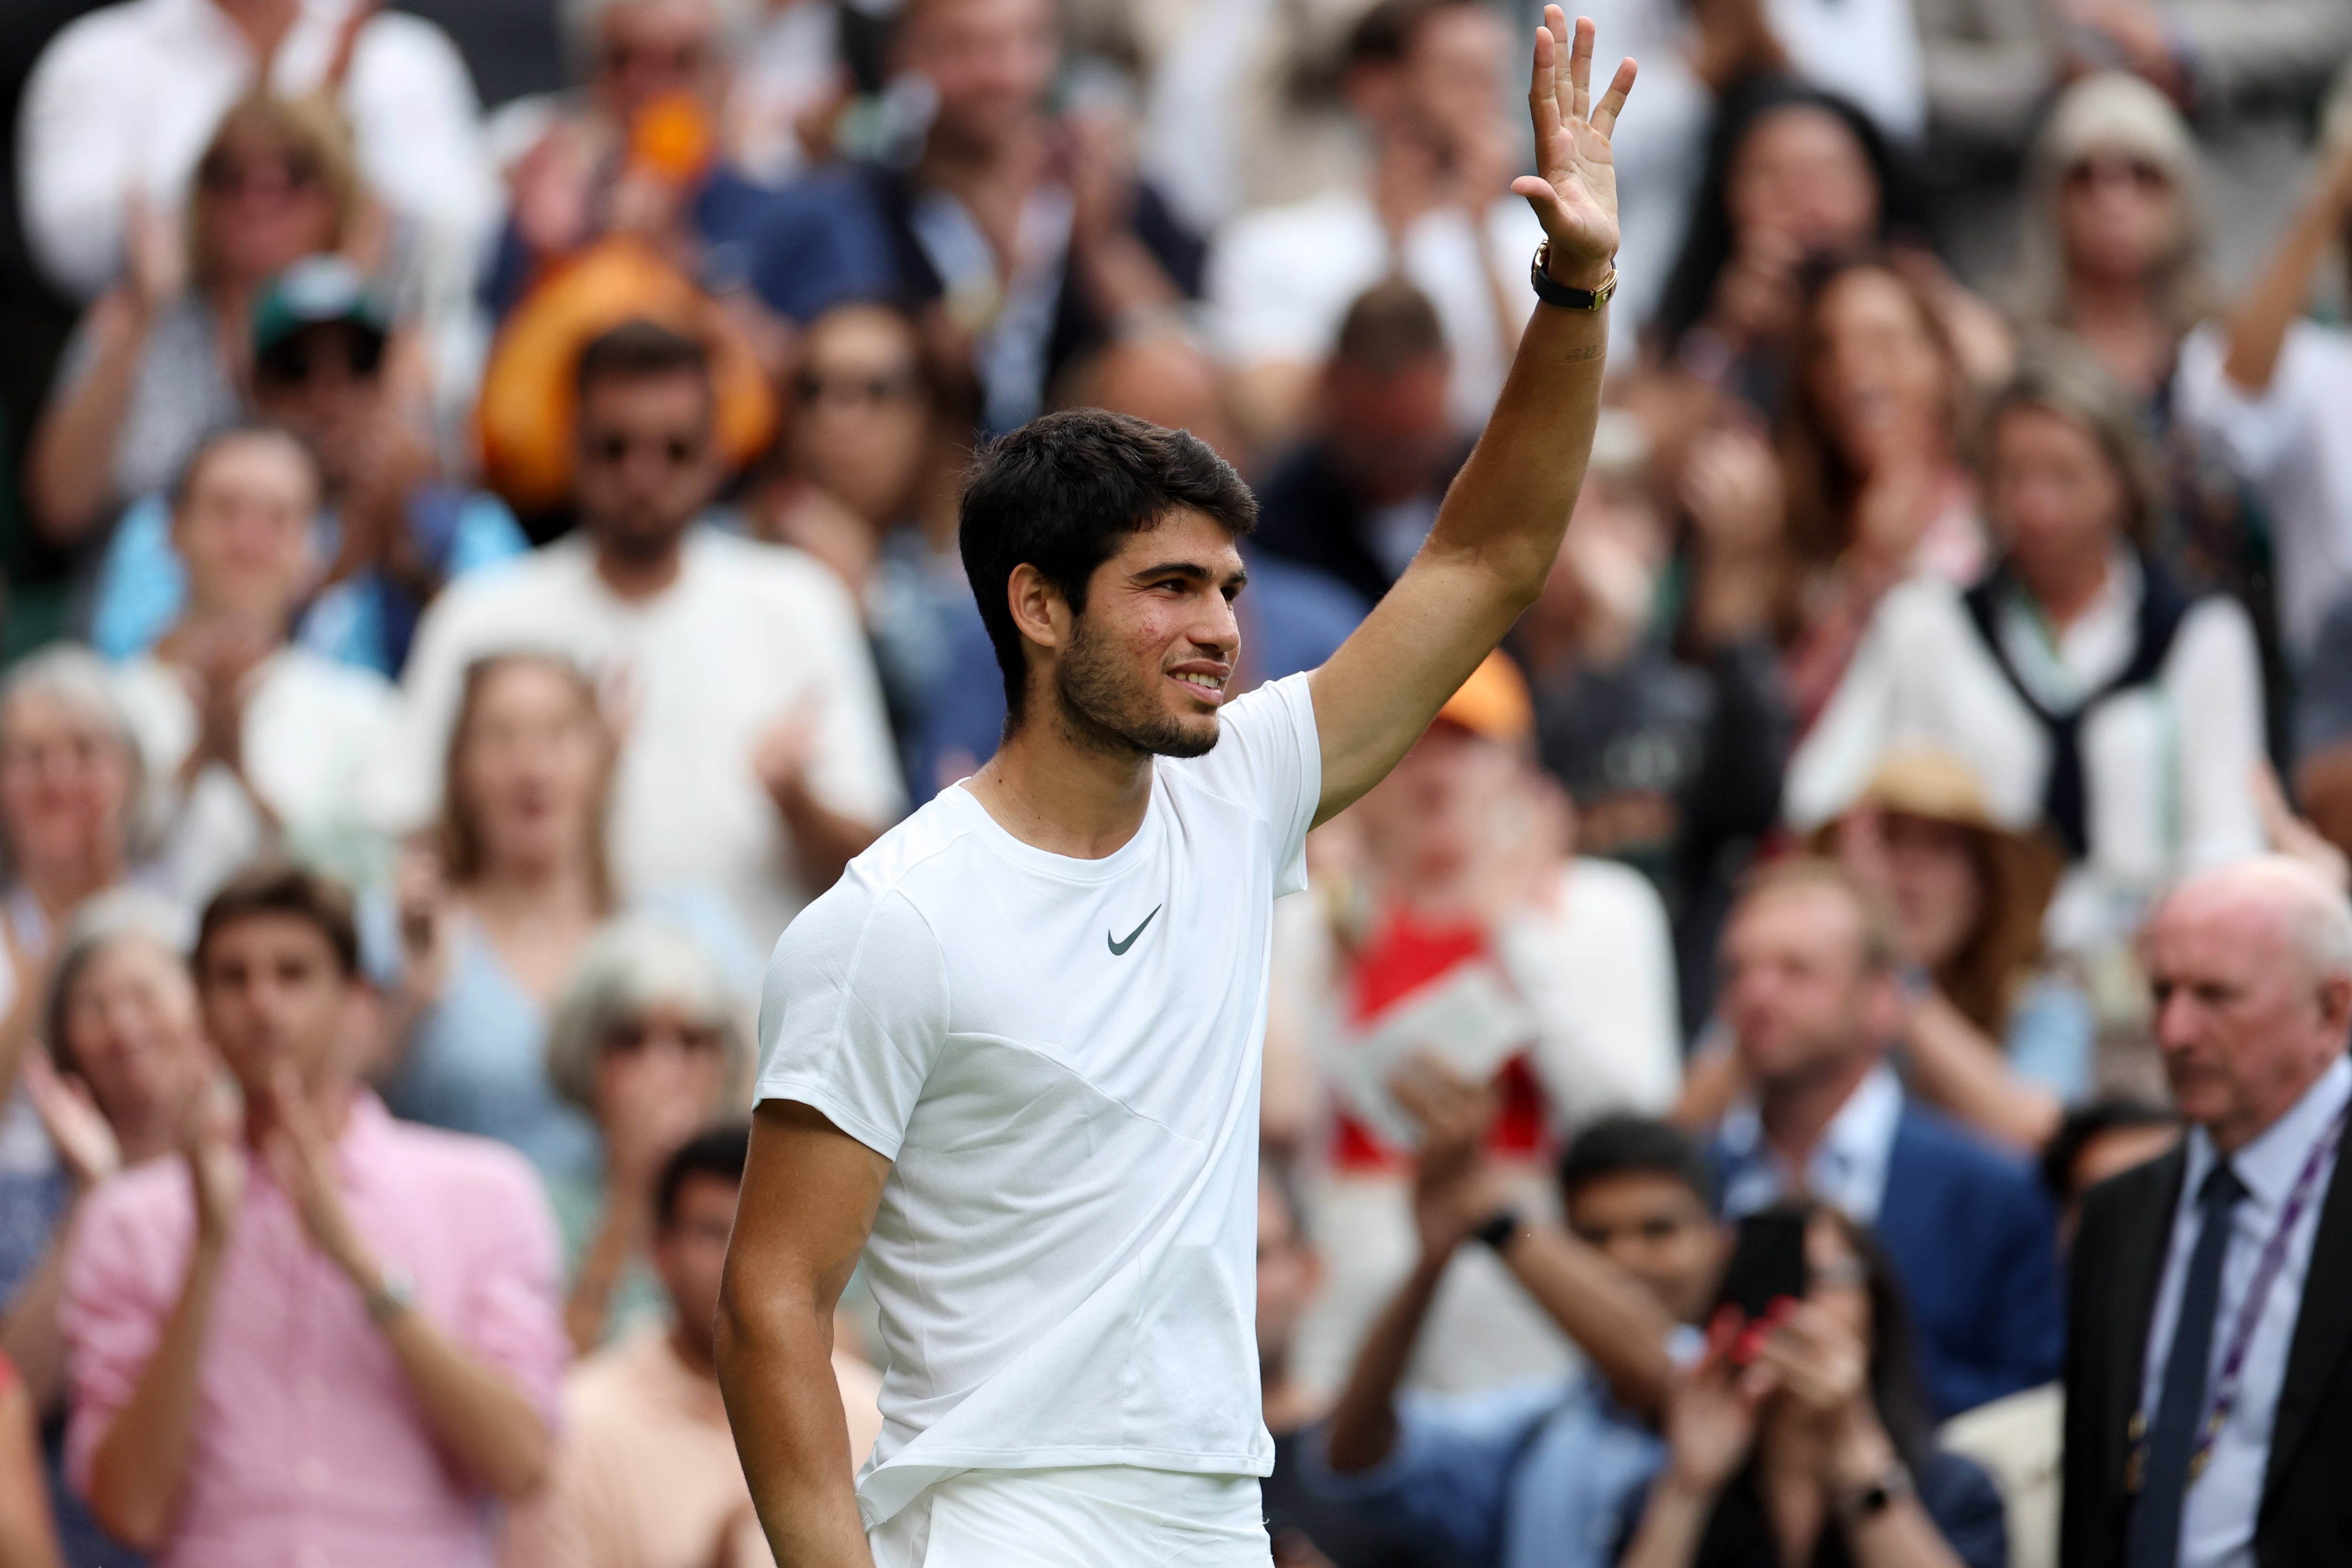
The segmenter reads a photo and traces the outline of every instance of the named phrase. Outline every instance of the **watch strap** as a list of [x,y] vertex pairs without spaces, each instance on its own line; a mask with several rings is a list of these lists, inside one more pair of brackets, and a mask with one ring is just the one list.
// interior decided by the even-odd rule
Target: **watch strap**
[[1916,1484],[1907,1468],[1898,1460],[1894,1462],[1876,1479],[1848,1490],[1839,1500],[1838,1513],[1847,1524],[1860,1523],[1877,1517],[1896,1502],[1916,1493]]
[[365,1297],[364,1306],[369,1318],[379,1325],[387,1323],[410,1309],[416,1299],[416,1288],[412,1276],[400,1269],[387,1269],[382,1273],[380,1284]]
[[1538,298],[1559,308],[1587,312],[1599,311],[1615,292],[1618,277],[1613,266],[1598,287],[1590,290],[1570,287],[1551,277],[1548,269],[1549,242],[1548,237],[1538,244],[1531,262],[1529,277],[1531,286]]
[[1516,1207],[1507,1207],[1495,1214],[1476,1228],[1473,1233],[1478,1240],[1498,1254],[1505,1250],[1522,1223],[1522,1217]]

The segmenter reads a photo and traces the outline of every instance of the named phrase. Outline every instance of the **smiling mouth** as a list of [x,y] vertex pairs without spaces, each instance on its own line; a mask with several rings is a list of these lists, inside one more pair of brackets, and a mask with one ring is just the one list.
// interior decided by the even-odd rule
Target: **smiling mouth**
[[1213,704],[1221,702],[1226,677],[1191,674],[1176,674],[1171,677],[1202,700]]

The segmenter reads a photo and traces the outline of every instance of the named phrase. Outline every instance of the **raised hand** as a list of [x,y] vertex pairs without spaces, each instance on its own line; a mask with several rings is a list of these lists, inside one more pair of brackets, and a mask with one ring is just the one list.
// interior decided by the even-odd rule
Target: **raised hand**
[[276,1122],[265,1140],[264,1153],[274,1176],[285,1190],[313,1245],[364,1289],[373,1288],[371,1263],[344,1204],[333,1143],[291,1068],[281,1065],[272,1082],[271,1102]]
[[1743,1331],[1736,1308],[1721,1308],[1710,1327],[1706,1355],[1696,1366],[1677,1373],[1669,1393],[1664,1423],[1671,1453],[1671,1478],[1693,1494],[1712,1498],[1745,1463],[1756,1439],[1760,1403],[1774,1386],[1770,1374],[1759,1368],[1735,1365],[1732,1348]]
[[83,1081],[58,1073],[46,1051],[37,1046],[26,1053],[21,1067],[21,1086],[78,1188],[87,1189],[116,1173],[122,1165],[121,1149],[112,1129]]
[[1549,270],[1555,280],[1569,287],[1595,288],[1607,276],[1619,244],[1618,211],[1611,138],[1635,79],[1635,62],[1624,58],[1598,104],[1593,102],[1590,85],[1596,27],[1590,18],[1578,18],[1572,35],[1561,7],[1549,5],[1535,41],[1530,102],[1538,172],[1514,180],[1511,190],[1529,201],[1546,232],[1550,246]]

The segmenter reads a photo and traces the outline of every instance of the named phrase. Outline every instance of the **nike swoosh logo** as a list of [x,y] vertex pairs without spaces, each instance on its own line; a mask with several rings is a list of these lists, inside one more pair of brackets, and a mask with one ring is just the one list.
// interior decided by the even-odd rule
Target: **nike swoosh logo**
[[1124,940],[1111,940],[1106,932],[1110,953],[1114,956],[1123,956],[1131,946],[1160,912],[1160,905],[1156,907]]

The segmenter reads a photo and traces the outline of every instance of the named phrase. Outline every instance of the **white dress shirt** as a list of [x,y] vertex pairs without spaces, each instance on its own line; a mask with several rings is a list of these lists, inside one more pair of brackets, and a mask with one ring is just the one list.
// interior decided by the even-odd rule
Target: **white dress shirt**
[[[2156,680],[2103,702],[2081,727],[2089,851],[2063,883],[2047,922],[2050,941],[2065,951],[2095,951],[2135,931],[2147,902],[2181,874],[2261,851],[2264,842],[2247,780],[2264,750],[2259,662],[2251,626],[2238,603],[2211,595],[2189,610]],[[1888,592],[1828,706],[1792,758],[1786,781],[1785,814],[1801,833],[1840,815],[1860,794],[1890,748],[1907,744],[1944,747],[1975,763],[1997,819],[2021,831],[2041,822],[2051,748],[2047,731],[2009,683],[1971,622],[1958,590],[1922,575]],[[2119,550],[2095,602],[2054,637],[2027,605],[2009,600],[1995,624],[2011,663],[2044,707],[2063,713],[2109,683],[2131,660],[2144,583],[2137,563]]]
[[[54,285],[84,299],[105,288],[121,268],[126,202],[135,193],[163,211],[181,205],[193,171],[226,110],[254,88],[257,65],[245,34],[209,0],[129,0],[88,14],[63,29],[42,52],[26,84],[17,129],[18,183],[23,224],[33,256]],[[428,253],[474,255],[497,214],[499,199],[479,130],[478,99],[463,62],[446,34],[419,17],[385,9],[359,30],[340,100],[352,125],[362,175],[396,214],[415,224]],[[353,0],[302,0],[297,18],[270,64],[269,86],[279,96],[296,98],[320,87]]]
[[[2180,1538],[2180,1568],[2254,1568],[2253,1542],[2273,1423],[2325,1198],[2337,1155],[2330,1155],[2318,1174],[2316,1188],[2287,1241],[2284,1261],[2256,1323],[2243,1366],[2240,1396],[2201,1474],[2192,1482],[2184,1500]],[[2235,1207],[2223,1267],[2208,1379],[2209,1400],[2259,1260],[2315,1143],[2352,1096],[2352,1062],[2340,1056],[2284,1114],[2229,1160],[2248,1194]],[[2200,1126],[2187,1135],[2187,1167],[2147,1342],[2141,1396],[2143,1411],[2156,1410],[2189,1259],[2201,1226],[2196,1196],[2217,1157],[2208,1134]]]
[[1741,1101],[1726,1114],[1718,1129],[1717,1143],[1725,1158],[1724,1210],[1728,1218],[1744,1218],[1801,1191],[1828,1203],[1859,1225],[1874,1226],[1884,1198],[1887,1172],[1904,1106],[1904,1092],[1895,1071],[1883,1061],[1864,1079],[1824,1129],[1801,1175],[1790,1171],[1765,1137],[1759,1111],[1753,1101]]

